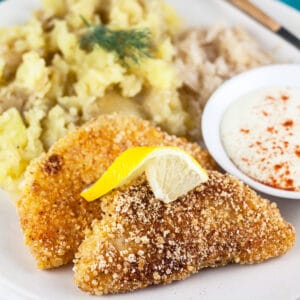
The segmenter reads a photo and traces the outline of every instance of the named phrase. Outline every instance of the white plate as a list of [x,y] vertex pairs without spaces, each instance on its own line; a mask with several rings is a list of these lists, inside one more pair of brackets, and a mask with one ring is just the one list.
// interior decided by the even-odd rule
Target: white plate
[[226,152],[222,142],[220,128],[224,113],[231,103],[243,96],[261,88],[276,86],[287,86],[300,89],[300,64],[276,65],[260,67],[243,73],[236,76],[226,82],[212,94],[208,102],[203,113],[202,120],[202,131],[205,144],[211,154],[221,167],[226,171],[242,180],[256,190],[264,193],[264,194],[283,198],[300,200],[300,192],[287,191],[269,187],[254,180],[238,169],[229,157]]
[[[258,265],[246,266],[232,265],[221,268],[203,270],[189,279],[166,286],[160,286],[143,290],[128,294],[104,297],[98,299],[119,299],[123,300],[138,299],[192,300],[197,299],[213,300],[218,299],[269,300],[293,300],[300,299],[300,288],[299,284],[300,272],[300,246],[298,242],[295,247],[286,255]],[[0,192],[0,300],[30,300],[34,299],[43,300],[61,300],[94,299],[80,291],[73,285],[71,266],[49,271],[36,271],[34,261],[26,247],[24,246],[18,223],[18,218],[7,194]],[[255,35],[268,49],[278,49],[277,56],[285,61],[300,62],[299,53],[295,49],[254,22],[221,0],[170,0],[180,11],[190,24],[197,25],[214,23],[220,21],[242,25]],[[31,8],[37,4],[39,0],[9,0],[0,5],[0,24],[10,24],[24,20],[29,14]],[[260,6],[296,31],[300,28],[300,21],[299,14],[283,5],[271,0],[255,0]],[[278,199],[277,203],[281,208],[282,214],[295,226],[297,231],[300,232],[300,209],[299,202],[282,200]]]

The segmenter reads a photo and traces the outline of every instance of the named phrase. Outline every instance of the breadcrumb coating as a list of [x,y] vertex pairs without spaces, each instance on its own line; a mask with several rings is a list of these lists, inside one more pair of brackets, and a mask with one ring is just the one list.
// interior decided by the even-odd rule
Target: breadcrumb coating
[[118,155],[128,148],[136,146],[153,146],[158,145],[177,146],[186,150],[207,169],[216,169],[216,165],[208,152],[200,148],[197,144],[189,143],[184,139],[171,136],[152,126],[147,122],[133,117],[117,115],[100,116],[101,117],[72,132],[54,144],[47,154],[43,155],[30,165],[26,175],[24,191],[17,205],[22,229],[25,236],[25,242],[29,247],[37,262],[38,267],[42,269],[57,267],[72,261],[75,253],[84,237],[85,229],[89,228],[94,219],[101,219],[102,213],[100,200],[90,203],[80,197],[80,192],[99,178]]
[[105,294],[126,292],[156,284],[166,284],[176,280],[184,279],[203,268],[210,267],[216,267],[232,263],[249,264],[261,262],[272,257],[278,256],[289,250],[295,242],[295,229],[282,218],[276,204],[262,198],[241,182],[229,175],[211,171],[209,181],[199,186],[184,196],[169,204],[165,204],[155,198],[144,176],[140,177],[136,182],[111,193],[101,199],[104,215],[101,220],[94,220],[92,228],[81,245],[74,261],[75,283],[83,290],[92,294]]

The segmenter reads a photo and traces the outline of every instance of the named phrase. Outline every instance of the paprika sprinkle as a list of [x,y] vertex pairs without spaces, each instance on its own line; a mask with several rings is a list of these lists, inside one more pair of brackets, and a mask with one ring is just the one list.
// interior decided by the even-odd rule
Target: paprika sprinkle
[[273,87],[259,90],[244,96],[231,104],[224,115],[221,126],[221,131],[222,141],[228,155],[241,171],[255,180],[269,186],[280,189],[294,191],[300,191],[300,89],[290,88]]

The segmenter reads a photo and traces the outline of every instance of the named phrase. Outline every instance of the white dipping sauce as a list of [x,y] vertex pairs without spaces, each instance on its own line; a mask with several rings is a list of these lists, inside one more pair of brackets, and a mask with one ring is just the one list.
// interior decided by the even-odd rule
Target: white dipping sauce
[[300,89],[292,88],[273,87],[259,90],[243,96],[231,104],[224,114],[221,126],[221,135],[223,144],[228,155],[238,168],[250,177],[259,182],[280,189],[296,191],[300,191]]

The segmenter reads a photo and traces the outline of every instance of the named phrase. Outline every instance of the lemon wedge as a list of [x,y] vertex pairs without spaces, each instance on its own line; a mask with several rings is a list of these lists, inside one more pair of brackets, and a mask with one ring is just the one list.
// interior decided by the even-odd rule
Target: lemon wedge
[[147,179],[155,197],[167,203],[175,200],[189,191],[198,185],[208,180],[208,176],[206,172],[195,159],[182,149],[175,147],[152,146],[154,147],[137,147],[131,148],[125,151],[118,157],[115,160],[99,180],[94,183],[93,185],[82,192],[80,195],[88,201],[92,201],[106,194],[112,190],[130,181],[145,172]]

